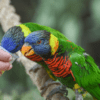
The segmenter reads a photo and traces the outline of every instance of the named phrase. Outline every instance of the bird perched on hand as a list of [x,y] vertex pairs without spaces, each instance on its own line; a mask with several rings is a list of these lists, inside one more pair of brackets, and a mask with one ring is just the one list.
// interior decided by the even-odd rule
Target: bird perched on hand
[[[59,33],[55,34],[51,32],[42,30],[38,31],[36,31],[30,34],[26,37],[24,42],[25,42],[27,46],[31,46],[33,48],[33,52],[38,55],[42,57],[45,62],[48,66],[48,67],[57,78],[63,85],[65,85],[70,88],[73,88],[75,83],[78,83],[78,85],[87,91],[94,97],[99,100],[100,100],[100,71],[94,60],[90,55],[86,53],[84,49],[77,45],[67,39],[65,39],[65,36]],[[29,50],[28,53],[30,52]]]

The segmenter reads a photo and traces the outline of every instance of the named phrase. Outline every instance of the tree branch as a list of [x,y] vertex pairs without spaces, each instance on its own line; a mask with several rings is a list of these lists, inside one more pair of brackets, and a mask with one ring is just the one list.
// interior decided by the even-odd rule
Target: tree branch
[[[20,16],[15,13],[15,8],[11,5],[10,4],[10,0],[0,0],[0,22],[5,33],[10,27],[17,25],[21,23],[20,20]],[[35,72],[31,72],[29,73],[30,68],[34,66],[35,64],[36,66],[36,63],[31,61],[27,59],[22,55],[20,51],[17,52],[17,53],[20,58],[18,60],[25,66],[26,72],[30,77],[33,82],[37,87],[40,92],[41,92],[40,88],[44,85],[47,80],[50,79],[50,78],[44,68],[42,66],[40,69],[39,68],[35,74]],[[50,92],[52,89],[60,85],[58,84],[55,84],[51,85],[48,87],[43,95],[44,98],[46,98],[46,97]],[[63,94],[57,93],[59,94],[54,94],[51,99],[52,100],[66,100],[66,98],[61,95]]]

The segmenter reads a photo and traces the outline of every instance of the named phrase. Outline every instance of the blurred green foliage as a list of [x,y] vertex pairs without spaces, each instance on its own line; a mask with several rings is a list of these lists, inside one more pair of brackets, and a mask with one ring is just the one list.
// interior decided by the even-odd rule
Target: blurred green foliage
[[[32,22],[51,27],[58,30],[64,34],[65,34],[66,37],[73,42],[83,47],[95,60],[98,65],[100,65],[100,19],[100,1],[98,0],[16,0],[11,0],[11,4],[15,6],[17,14],[19,14],[21,17],[21,22],[25,23],[26,22]],[[25,72],[24,66],[17,62],[14,62],[12,70],[8,71],[5,72],[0,79],[0,100],[43,100],[35,86],[31,81],[29,77]],[[67,95],[71,98],[69,99],[72,100],[74,93],[73,91],[69,89],[69,94]],[[1,26],[0,28],[0,40],[1,40],[4,33],[3,32]],[[89,94],[88,95],[84,100],[92,100],[92,99]]]

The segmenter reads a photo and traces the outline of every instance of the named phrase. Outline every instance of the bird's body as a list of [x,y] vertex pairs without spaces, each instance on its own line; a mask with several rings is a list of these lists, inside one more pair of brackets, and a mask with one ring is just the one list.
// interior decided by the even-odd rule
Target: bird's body
[[30,35],[25,38],[25,42],[32,46],[33,50],[36,54],[41,56],[52,72],[62,84],[67,86],[71,88],[73,88],[74,84],[76,83],[80,84],[78,85],[83,88],[87,91],[94,97],[99,100],[100,100],[100,71],[94,60],[90,55],[86,53],[84,49],[70,41],[66,38],[65,37],[65,36],[60,33],[54,34],[46,31],[40,30],[42,31],[37,31],[30,34]]
[[[12,27],[9,29],[8,30],[3,37],[1,41],[1,46],[5,48],[7,50],[12,53],[14,53],[20,50],[21,50],[22,46],[23,46],[25,37],[27,37],[30,33],[35,31],[39,30],[43,29],[41,30],[46,30],[51,32],[51,31],[55,33],[60,31],[57,31],[49,27],[40,25],[35,23],[31,23],[31,22],[29,23],[25,23]],[[39,55],[34,54],[34,55],[29,56],[23,55],[25,56],[29,59],[36,62],[41,65],[45,68],[51,79],[52,78],[54,80],[56,80],[56,78],[49,69],[48,67],[43,60]],[[22,53],[25,51],[21,51]]]

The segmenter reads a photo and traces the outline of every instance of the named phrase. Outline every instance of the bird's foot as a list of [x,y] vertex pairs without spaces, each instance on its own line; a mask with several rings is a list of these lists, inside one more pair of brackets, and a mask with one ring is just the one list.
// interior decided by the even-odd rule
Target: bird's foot
[[83,98],[82,94],[79,93],[78,90],[75,90],[75,100],[83,100]]
[[[68,91],[66,90],[66,86],[62,85],[59,86],[55,88],[47,95],[46,100],[51,100],[51,98],[54,94],[59,93],[63,94],[61,95],[66,95],[67,96],[68,95]],[[66,97],[65,96],[66,100],[70,100]]]
[[29,73],[32,71],[36,73],[41,67],[41,66],[36,64],[36,65],[33,66],[29,71]]
[[56,84],[57,85],[61,85],[61,83],[59,82],[53,81],[52,79],[48,79],[45,83],[40,89],[42,90],[41,95],[42,97],[43,95],[50,85]]

